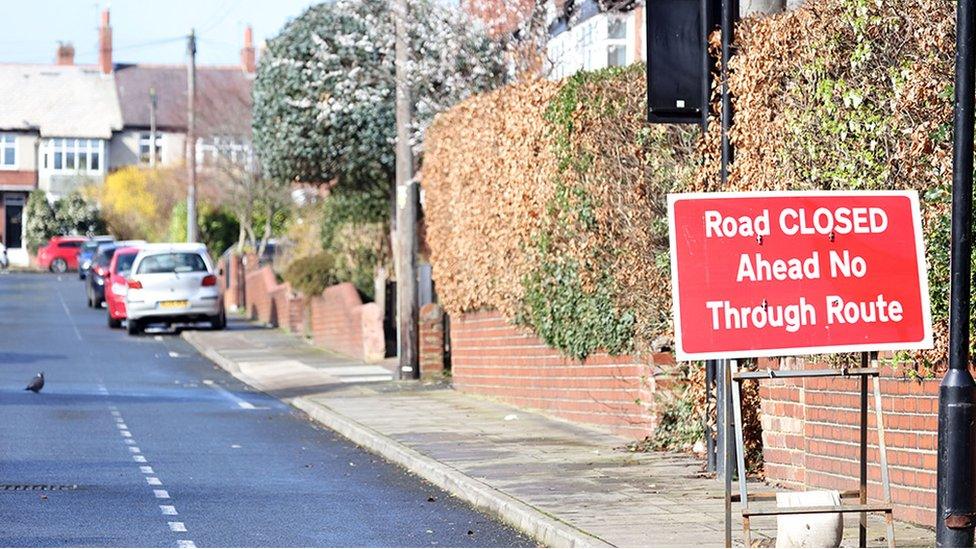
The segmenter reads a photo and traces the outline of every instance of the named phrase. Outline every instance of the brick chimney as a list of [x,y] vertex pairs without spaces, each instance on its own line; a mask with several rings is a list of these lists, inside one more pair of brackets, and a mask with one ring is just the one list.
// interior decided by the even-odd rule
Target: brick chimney
[[103,74],[111,74],[113,70],[112,51],[112,30],[110,24],[110,18],[109,9],[105,9],[102,13],[99,31],[99,65],[100,69]]
[[59,43],[56,55],[56,65],[65,65],[70,66],[74,64],[74,58],[75,50],[73,46],[70,42],[59,42]]
[[247,73],[251,74],[255,73],[256,67],[255,51],[253,43],[253,33],[252,28],[249,24],[245,29],[244,34],[244,45],[241,51],[241,65],[243,70]]

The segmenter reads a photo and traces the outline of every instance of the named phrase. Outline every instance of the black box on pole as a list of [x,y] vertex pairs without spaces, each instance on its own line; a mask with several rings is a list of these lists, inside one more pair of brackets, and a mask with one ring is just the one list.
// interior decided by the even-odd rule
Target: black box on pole
[[711,81],[711,73],[715,66],[714,60],[708,55],[707,36],[718,25],[721,0],[647,0],[645,11],[646,30],[647,84],[647,101],[648,123],[698,123],[704,126],[707,120]]

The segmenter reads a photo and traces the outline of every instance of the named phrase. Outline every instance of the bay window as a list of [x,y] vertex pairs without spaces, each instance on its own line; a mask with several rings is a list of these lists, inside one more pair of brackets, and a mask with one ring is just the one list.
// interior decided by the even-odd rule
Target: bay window
[[43,169],[58,172],[85,173],[102,173],[105,149],[105,141],[100,139],[58,138],[51,138],[43,140],[41,149],[42,159],[41,165]]

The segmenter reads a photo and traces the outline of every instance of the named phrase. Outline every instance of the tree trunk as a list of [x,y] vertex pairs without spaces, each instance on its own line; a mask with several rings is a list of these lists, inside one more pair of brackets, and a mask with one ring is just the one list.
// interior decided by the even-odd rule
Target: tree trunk
[[243,253],[244,248],[246,243],[247,232],[246,231],[245,225],[239,218],[239,233],[237,247],[237,253]]

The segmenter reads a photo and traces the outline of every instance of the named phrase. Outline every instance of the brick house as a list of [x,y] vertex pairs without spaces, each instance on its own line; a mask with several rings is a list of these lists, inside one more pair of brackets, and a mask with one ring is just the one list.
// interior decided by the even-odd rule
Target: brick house
[[75,66],[70,61],[74,54],[69,45],[59,48],[61,63],[54,65],[0,64],[0,91],[6,99],[0,113],[0,200],[0,229],[12,263],[25,265],[28,260],[23,237],[24,205],[29,194],[36,189],[44,190],[54,200],[83,185],[102,182],[108,170],[107,149],[114,132],[123,127],[112,76],[92,67]]
[[[96,65],[75,65],[72,45],[59,44],[54,64],[0,64],[0,92],[5,99],[0,114],[0,241],[7,247],[11,262],[18,266],[30,263],[24,239],[24,207],[30,192],[40,189],[52,202],[85,185],[100,184],[111,171],[130,165],[148,164],[150,146],[149,95],[152,88],[157,93],[157,159],[160,166],[179,166],[185,162],[187,79],[185,65],[114,64],[109,10],[104,10],[99,29],[99,57]],[[245,32],[240,66],[197,66],[197,103],[198,137],[195,147],[197,161],[205,167],[218,154],[250,159],[251,90],[255,69],[255,51],[250,27]]]
[[[111,167],[150,163],[151,124],[150,93],[156,94],[156,165],[167,166],[183,165],[186,152],[187,114],[187,70],[184,64],[115,64],[114,73],[124,127],[112,138]],[[245,31],[240,66],[198,66],[196,73],[196,130],[198,138],[194,148],[198,165],[205,167],[213,163],[217,155],[237,156],[242,160],[251,156],[251,92],[256,66],[252,32],[249,26]]]

